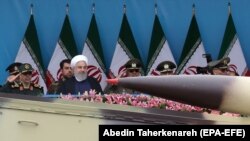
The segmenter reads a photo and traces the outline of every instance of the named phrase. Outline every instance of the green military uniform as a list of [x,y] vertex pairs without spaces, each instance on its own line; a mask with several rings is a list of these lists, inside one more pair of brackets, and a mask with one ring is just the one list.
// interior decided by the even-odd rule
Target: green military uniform
[[[7,93],[19,94],[28,95],[39,96],[43,95],[43,89],[40,85],[36,84],[35,84],[31,82],[30,83],[28,87],[24,87],[23,84],[23,82],[13,82],[11,83],[7,82],[4,86],[1,91]],[[25,63],[20,66],[19,70],[22,74],[27,73],[32,73],[33,69],[31,65],[27,63]]]
[[63,83],[63,82],[67,80],[66,78],[63,78],[58,81],[54,81],[50,86],[48,89],[47,95],[48,94],[57,94],[58,89]]
[[18,94],[29,95],[38,96],[42,96],[43,94],[43,89],[40,85],[32,83],[30,84],[29,88],[24,88],[24,87],[21,82],[19,83],[11,83],[7,84],[2,88],[2,92],[9,93]]
[[[115,85],[109,85],[105,88],[104,93],[108,94],[112,93],[123,94],[139,94],[140,92],[130,89],[129,89]],[[131,59],[124,64],[124,68],[125,67],[127,71],[131,71],[136,70],[141,74],[143,73],[142,70],[142,65],[140,61],[138,59],[134,58],[132,59]]]

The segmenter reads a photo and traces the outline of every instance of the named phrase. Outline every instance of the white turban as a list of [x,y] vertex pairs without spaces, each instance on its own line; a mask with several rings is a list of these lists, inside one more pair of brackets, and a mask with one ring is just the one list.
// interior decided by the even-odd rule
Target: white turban
[[86,56],[82,55],[76,55],[76,56],[72,58],[71,62],[71,66],[72,68],[75,67],[76,63],[80,62],[78,61],[83,61],[87,63],[85,64],[88,64],[88,60]]

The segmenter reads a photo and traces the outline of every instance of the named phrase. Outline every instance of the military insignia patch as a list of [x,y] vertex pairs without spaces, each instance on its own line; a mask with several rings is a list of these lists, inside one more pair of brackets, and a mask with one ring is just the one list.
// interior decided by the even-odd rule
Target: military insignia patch
[[30,65],[29,64],[25,64],[24,68],[25,66],[25,69],[29,69],[30,67]]
[[132,65],[132,68],[136,68],[136,63],[132,63],[131,67]]
[[169,69],[169,65],[167,64],[165,64],[164,67],[164,69]]

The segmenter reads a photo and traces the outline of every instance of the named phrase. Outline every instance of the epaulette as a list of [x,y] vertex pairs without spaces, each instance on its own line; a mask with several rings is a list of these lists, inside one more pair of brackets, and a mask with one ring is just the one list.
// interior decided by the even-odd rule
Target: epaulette
[[15,82],[11,84],[11,88],[17,88],[21,86],[17,83]]
[[38,84],[33,84],[33,86],[37,88],[41,88],[42,87]]
[[56,81],[52,83],[51,86],[56,86],[60,84],[58,83],[60,82]]

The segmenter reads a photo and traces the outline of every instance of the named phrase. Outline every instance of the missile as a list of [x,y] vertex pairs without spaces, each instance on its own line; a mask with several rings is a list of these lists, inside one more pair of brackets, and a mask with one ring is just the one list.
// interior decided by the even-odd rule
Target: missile
[[250,77],[232,76],[206,75],[169,75],[167,76],[151,76],[133,77],[129,77],[114,79],[108,79],[107,82],[113,85],[117,85],[126,88],[132,89],[147,94],[154,96],[161,97],[167,99],[192,105],[207,108],[215,109],[226,112],[241,113],[239,114],[250,115]]

